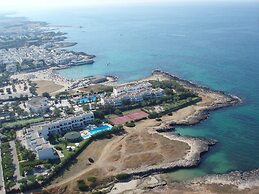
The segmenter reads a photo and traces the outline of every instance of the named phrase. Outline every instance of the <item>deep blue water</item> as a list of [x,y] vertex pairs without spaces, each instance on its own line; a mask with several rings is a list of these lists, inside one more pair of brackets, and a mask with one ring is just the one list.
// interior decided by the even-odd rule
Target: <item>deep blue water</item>
[[[187,177],[212,173],[221,173],[233,170],[247,170],[259,167],[259,72],[259,4],[247,4],[218,5],[172,6],[146,6],[90,8],[42,13],[38,12],[27,15],[30,19],[46,21],[54,25],[71,25],[60,29],[68,33],[69,40],[79,42],[73,49],[77,51],[84,51],[97,56],[94,65],[79,66],[60,71],[61,75],[71,78],[75,78],[99,74],[110,74],[119,76],[121,81],[127,81],[149,75],[154,68],[159,68],[200,84],[240,96],[245,101],[241,106],[223,109],[212,113],[209,119],[198,125],[191,127],[178,129],[178,133],[196,136],[210,137],[220,141],[209,153],[204,155],[201,165],[195,169],[181,170],[171,174],[173,179],[183,179]],[[107,63],[112,64],[107,67]]]

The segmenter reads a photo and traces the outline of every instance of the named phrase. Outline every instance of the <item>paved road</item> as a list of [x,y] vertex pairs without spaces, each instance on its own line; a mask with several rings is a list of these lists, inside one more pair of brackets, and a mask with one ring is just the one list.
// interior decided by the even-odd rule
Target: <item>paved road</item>
[[17,181],[21,179],[22,177],[20,175],[19,161],[18,159],[15,143],[14,139],[13,141],[8,142],[10,143],[10,144],[13,157],[13,162],[15,166],[14,178],[15,176]]
[[5,194],[6,193],[4,185],[3,171],[2,166],[1,150],[1,139],[0,141],[0,188],[1,186],[0,190],[0,194]]

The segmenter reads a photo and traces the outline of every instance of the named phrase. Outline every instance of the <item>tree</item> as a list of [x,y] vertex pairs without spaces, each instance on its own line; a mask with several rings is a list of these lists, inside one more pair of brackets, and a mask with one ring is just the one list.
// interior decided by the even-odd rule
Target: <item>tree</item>
[[89,190],[89,186],[85,184],[85,181],[83,180],[78,180],[77,182],[79,190],[84,191],[88,191]]
[[53,115],[56,117],[60,117],[61,116],[61,112],[56,106],[53,111]]
[[103,111],[99,110],[95,111],[94,114],[95,118],[102,119],[106,118],[105,117],[105,115]]
[[135,123],[133,122],[127,122],[124,124],[128,127],[135,127]]
[[50,94],[48,92],[44,92],[43,94],[42,92],[42,96],[48,98],[50,98]]
[[95,118],[93,122],[95,125],[98,125],[102,123],[100,119],[99,118]]
[[122,115],[122,111],[119,109],[115,109],[114,113],[117,115]]
[[90,109],[88,104],[84,104],[83,107],[84,112],[85,111],[89,111]]
[[74,114],[74,109],[71,107],[66,107],[65,111],[67,115],[68,114]]

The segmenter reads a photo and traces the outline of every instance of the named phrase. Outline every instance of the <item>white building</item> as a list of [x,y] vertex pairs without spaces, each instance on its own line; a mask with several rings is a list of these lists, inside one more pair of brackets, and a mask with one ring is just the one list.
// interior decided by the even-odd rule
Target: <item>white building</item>
[[17,70],[17,65],[15,64],[7,64],[6,67],[6,71],[8,72],[15,73]]
[[42,97],[36,96],[38,97],[32,97],[28,102],[28,107],[32,113],[38,113],[38,114],[47,112],[49,109],[48,99],[46,97]]
[[123,85],[113,88],[113,94],[116,98],[118,96],[128,94],[126,95],[140,93],[142,91],[148,90],[147,89],[152,87],[152,84],[148,82],[139,82],[141,83],[129,84]]
[[64,133],[73,129],[86,127],[88,125],[94,120],[94,116],[93,112],[89,111],[90,112],[87,112],[72,116],[52,121],[53,122],[46,122],[40,123],[33,125],[28,129],[26,129],[25,140],[23,141],[27,149],[31,150],[36,154],[38,159],[42,160],[49,159],[54,159],[58,158],[57,152],[54,148],[47,140],[50,134]]
[[94,118],[94,115],[92,111],[91,111],[83,113],[79,114],[78,114],[64,118],[59,119],[49,122],[38,124],[38,130],[40,135],[47,139],[49,134],[55,134],[62,133],[73,130],[73,129],[80,128],[84,127],[93,122]]
[[163,89],[159,88],[152,88],[152,84],[148,82],[142,82],[140,83],[123,85],[118,87],[114,88],[111,96],[107,98],[101,98],[100,104],[105,105],[109,105],[117,107],[121,106],[124,103],[122,102],[128,100],[131,102],[140,102],[144,100],[146,98],[157,98],[161,97],[165,94],[164,93]]
[[26,130],[26,136],[25,134],[26,140],[26,142],[25,147],[30,150],[34,152],[39,160],[52,159],[57,159],[58,157],[58,155],[56,151],[52,145],[42,137],[40,136],[38,132],[37,127],[33,127]]

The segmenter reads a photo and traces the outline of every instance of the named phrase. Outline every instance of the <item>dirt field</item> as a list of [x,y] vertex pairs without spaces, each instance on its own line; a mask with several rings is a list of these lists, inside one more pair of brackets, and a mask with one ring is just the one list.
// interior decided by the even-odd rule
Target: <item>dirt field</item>
[[62,86],[57,84],[52,81],[43,80],[40,80],[36,81],[32,81],[37,84],[37,93],[40,95],[45,92],[47,92],[51,94],[53,94],[58,91],[62,89],[64,87]]
[[[51,188],[60,185],[68,185],[68,188],[71,188],[70,192],[74,189],[76,189],[76,180],[81,179],[85,179],[87,183],[87,177],[92,176],[96,176],[99,181],[111,176],[114,176],[127,169],[133,169],[145,166],[150,166],[158,164],[166,163],[178,160],[184,157],[189,148],[189,145],[183,142],[170,140],[160,135],[156,134],[152,135],[147,133],[148,128],[160,124],[154,120],[147,120],[145,121],[140,121],[135,128],[126,128],[127,133],[125,135],[113,137],[112,140],[99,140],[91,144],[77,159],[77,163],[71,166],[69,170],[64,173],[62,177],[56,179]],[[93,158],[95,162],[91,165],[88,160],[89,157]]]

